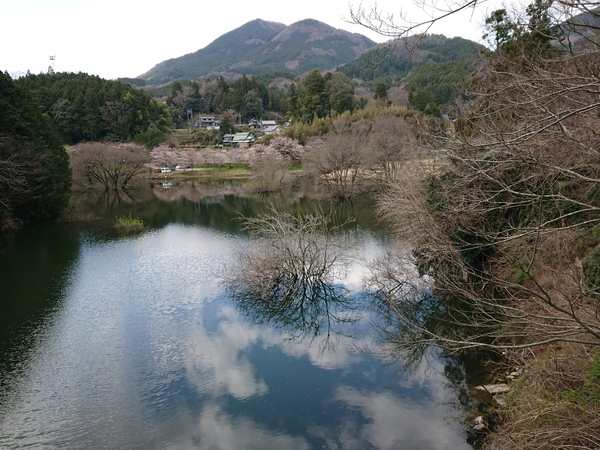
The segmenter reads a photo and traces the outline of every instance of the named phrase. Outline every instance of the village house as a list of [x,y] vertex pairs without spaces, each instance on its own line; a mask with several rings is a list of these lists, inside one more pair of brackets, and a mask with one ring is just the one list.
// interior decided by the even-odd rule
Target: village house
[[220,125],[220,120],[212,116],[208,116],[204,117],[200,117],[200,120],[196,121],[194,124],[195,127],[197,127],[209,129],[218,129]]
[[247,132],[243,132],[239,133],[235,133],[233,136],[232,143],[231,143],[233,148],[246,148],[251,146],[256,139],[255,135],[251,133]]
[[259,130],[268,135],[277,133],[280,129],[275,120],[251,119],[248,124],[249,127]]
[[247,132],[240,132],[242,133],[228,134],[223,135],[223,140],[222,142],[223,146],[231,146],[234,148],[246,148],[251,146],[256,139],[255,135],[251,133]]

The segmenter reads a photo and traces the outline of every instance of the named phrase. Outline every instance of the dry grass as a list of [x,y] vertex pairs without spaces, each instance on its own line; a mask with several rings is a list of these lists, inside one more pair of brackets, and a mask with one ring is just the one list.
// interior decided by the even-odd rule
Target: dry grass
[[527,373],[515,384],[506,407],[500,410],[501,424],[494,434],[489,436],[485,448],[530,450],[571,449],[600,449],[600,351],[591,352],[587,347],[577,344],[562,344],[527,352]]

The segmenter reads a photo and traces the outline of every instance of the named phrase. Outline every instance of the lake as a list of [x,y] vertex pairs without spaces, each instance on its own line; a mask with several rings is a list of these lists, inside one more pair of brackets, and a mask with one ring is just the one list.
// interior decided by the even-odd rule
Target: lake
[[[295,325],[274,315],[267,316],[229,296],[221,279],[250,238],[242,229],[240,215],[250,216],[265,211],[272,204],[291,212],[305,212],[314,207],[314,201],[299,194],[266,199],[247,196],[241,184],[156,185],[132,197],[79,197],[79,207],[90,219],[83,223],[34,226],[0,237],[0,448],[149,449],[469,449],[464,421],[473,404],[468,397],[461,363],[432,348],[422,360],[409,364],[385,350],[385,340],[375,327],[379,319],[361,285],[369,262],[390,245],[386,233],[375,225],[369,202],[341,205],[341,215],[355,215],[359,246],[347,276],[338,281],[348,291],[344,310],[318,304],[318,313],[335,319],[325,321],[328,325],[313,329],[310,322]],[[144,218],[149,230],[134,236],[119,236],[110,225],[120,214]]]

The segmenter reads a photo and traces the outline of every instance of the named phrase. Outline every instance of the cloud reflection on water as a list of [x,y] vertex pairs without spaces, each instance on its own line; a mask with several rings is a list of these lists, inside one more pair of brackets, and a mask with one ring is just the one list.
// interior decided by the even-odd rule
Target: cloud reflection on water
[[[233,255],[241,242],[240,238],[202,228],[171,226],[135,238],[113,242],[87,242],[83,247],[60,311],[39,337],[39,343],[22,378],[10,381],[20,393],[13,403],[1,405],[0,447],[13,448],[20,442],[43,446],[66,442],[72,448],[211,448],[220,449],[259,448],[310,449],[326,445],[330,448],[468,448],[456,422],[447,420],[448,410],[439,406],[454,395],[445,386],[442,363],[428,370],[428,384],[403,370],[401,362],[389,367],[375,356],[357,352],[353,346],[374,348],[373,337],[365,323],[353,324],[352,340],[341,335],[335,346],[322,350],[316,341],[300,340],[287,331],[250,322],[224,298],[217,277],[223,263]],[[295,381],[288,385],[280,376]]]

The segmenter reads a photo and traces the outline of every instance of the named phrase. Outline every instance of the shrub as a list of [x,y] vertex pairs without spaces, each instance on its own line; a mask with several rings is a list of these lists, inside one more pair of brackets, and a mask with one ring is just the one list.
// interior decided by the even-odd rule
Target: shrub
[[132,218],[130,214],[129,216],[122,216],[117,218],[114,225],[117,230],[122,233],[137,233],[143,231],[145,227],[145,223],[141,219],[137,218]]

